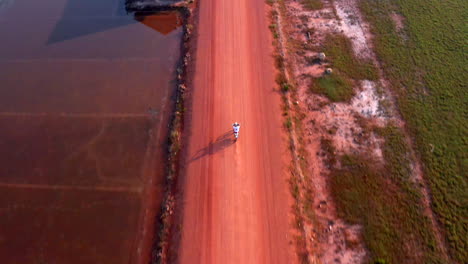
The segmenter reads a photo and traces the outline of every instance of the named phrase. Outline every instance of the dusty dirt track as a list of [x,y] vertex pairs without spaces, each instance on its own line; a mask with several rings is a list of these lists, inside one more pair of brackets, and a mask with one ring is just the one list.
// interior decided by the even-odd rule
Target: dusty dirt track
[[[193,90],[187,114],[185,154],[182,161],[181,186],[183,197],[181,205],[181,238],[178,246],[177,263],[292,263],[295,258],[291,244],[289,216],[290,200],[285,167],[287,155],[281,121],[280,96],[275,90],[271,38],[268,28],[266,7],[263,0],[202,0],[200,4]],[[241,122],[240,137],[237,143],[233,142],[231,123],[235,121]]]

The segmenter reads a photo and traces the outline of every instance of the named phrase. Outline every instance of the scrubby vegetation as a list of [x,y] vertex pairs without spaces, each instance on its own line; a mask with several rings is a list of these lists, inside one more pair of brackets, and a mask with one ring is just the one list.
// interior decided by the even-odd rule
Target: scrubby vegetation
[[378,73],[376,68],[372,62],[359,59],[355,56],[349,39],[340,34],[328,34],[324,42],[324,51],[328,58],[327,60],[333,70],[333,74],[323,76],[317,79],[311,79],[311,91],[317,93],[321,93],[327,96],[330,100],[335,102],[340,101],[348,101],[353,97],[354,93],[353,88],[354,84],[354,80],[374,80],[378,79]]
[[322,4],[321,0],[302,0],[302,2],[301,2],[304,7],[305,8],[309,10],[318,10],[323,8],[323,2]]
[[[330,186],[333,197],[336,202],[339,216],[346,221],[353,224],[359,224],[363,226],[363,239],[370,253],[370,263],[443,263],[428,219],[424,217],[422,209],[419,205],[420,194],[410,180],[411,170],[409,161],[406,155],[408,148],[401,133],[397,128],[391,126],[378,131],[385,139],[385,145],[383,150],[385,165],[381,165],[365,155],[344,155],[339,158],[339,165],[332,168],[330,176]],[[327,155],[333,157],[332,152]]]
[[351,99],[354,94],[352,81],[345,77],[343,77],[343,74],[339,72],[335,72],[330,75],[325,75],[317,79],[312,81],[310,89],[314,92],[323,94],[328,97],[331,101],[335,102],[340,101],[347,101]]
[[350,78],[358,80],[364,80],[362,79],[372,80],[376,80],[379,78],[377,70],[374,64],[369,60],[359,59],[354,53],[351,42],[346,36],[339,34],[328,34],[324,42],[324,51],[328,58],[331,63],[332,68],[338,69],[344,73]]
[[[467,164],[467,132],[466,119],[467,113],[466,86],[468,82],[466,72],[466,22],[468,2],[461,0],[446,1],[428,0],[384,0],[378,1],[362,0],[361,9],[372,26],[376,52],[383,65],[383,69],[398,100],[399,109],[416,144],[418,152],[422,160],[425,177],[428,181],[432,195],[432,208],[442,225],[448,244],[450,256],[454,262],[463,263],[468,259],[468,219]],[[405,28],[398,30],[391,14],[401,17]]]

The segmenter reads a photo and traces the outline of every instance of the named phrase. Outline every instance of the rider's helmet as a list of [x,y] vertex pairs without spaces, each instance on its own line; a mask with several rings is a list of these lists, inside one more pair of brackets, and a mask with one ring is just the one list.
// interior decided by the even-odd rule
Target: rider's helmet
[[240,123],[236,122],[232,125],[235,126],[239,126],[239,124]]

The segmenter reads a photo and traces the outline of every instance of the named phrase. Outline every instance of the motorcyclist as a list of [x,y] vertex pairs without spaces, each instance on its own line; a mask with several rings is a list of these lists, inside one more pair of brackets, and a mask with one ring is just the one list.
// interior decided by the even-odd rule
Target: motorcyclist
[[239,133],[240,128],[240,124],[238,122],[234,122],[236,123],[233,123],[233,130],[235,135]]

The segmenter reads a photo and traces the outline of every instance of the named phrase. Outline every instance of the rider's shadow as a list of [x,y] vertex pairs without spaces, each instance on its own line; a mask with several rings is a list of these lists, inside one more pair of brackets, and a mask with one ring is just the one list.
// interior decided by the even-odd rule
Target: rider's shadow
[[209,145],[201,149],[191,158],[190,162],[195,161],[208,155],[212,155],[219,151],[220,151],[226,148],[234,143],[234,141],[231,137],[231,131],[228,131],[219,137],[214,141],[210,142]]

